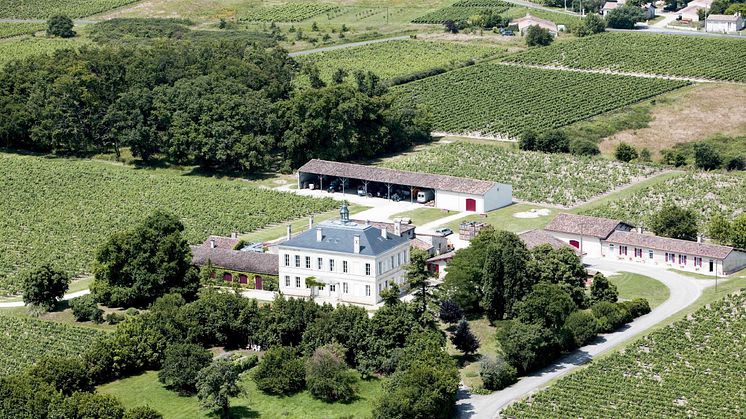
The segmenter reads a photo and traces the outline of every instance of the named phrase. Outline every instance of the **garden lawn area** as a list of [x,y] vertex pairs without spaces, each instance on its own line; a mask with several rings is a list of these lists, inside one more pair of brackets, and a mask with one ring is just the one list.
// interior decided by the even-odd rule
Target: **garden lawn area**
[[609,281],[617,287],[620,300],[631,300],[635,298],[646,298],[650,304],[651,308],[654,308],[666,301],[669,297],[670,293],[669,289],[662,283],[652,278],[646,276],[628,272],[620,272],[619,274],[608,277]]
[[420,226],[454,214],[456,213],[445,210],[436,208],[424,207],[408,211],[395,214],[390,217],[392,220],[398,218],[410,218],[413,225]]
[[[350,404],[330,404],[314,399],[305,391],[291,396],[283,397],[267,395],[259,391],[251,378],[247,374],[239,381],[243,394],[231,399],[230,417],[235,418],[260,417],[271,418],[289,417],[296,418],[351,418],[367,417],[371,415],[371,401],[381,393],[381,381],[377,379],[366,381],[359,381],[359,398]],[[151,371],[140,375],[116,381],[99,387],[98,392],[115,395],[128,409],[145,404],[155,408],[167,419],[196,418],[209,418],[200,408],[196,397],[181,397],[176,393],[167,389],[158,381],[157,372]]]
[[533,209],[544,209],[544,208],[529,204],[519,203],[488,212],[486,216],[478,215],[471,215],[447,224],[444,226],[452,229],[457,235],[460,223],[466,221],[475,221],[487,223],[496,229],[519,233],[530,230],[542,228],[557,215],[557,210],[550,210],[550,214],[546,216],[540,216],[536,218],[519,218],[514,216],[516,213],[529,212]]
[[192,244],[200,243],[210,234],[227,235],[233,232],[249,232],[274,224],[336,209],[339,203],[331,199],[317,199],[255,187],[245,181],[201,176],[185,171],[170,169],[144,169],[98,161],[42,157],[0,153],[0,171],[3,175],[0,192],[4,198],[0,203],[0,273],[0,294],[17,291],[17,274],[24,269],[48,263],[73,274],[88,271],[97,249],[114,232],[126,229],[157,210],[167,211],[179,217],[185,225],[184,237]]
[[[487,356],[494,358],[498,353],[498,343],[495,336],[497,327],[490,324],[486,317],[481,318],[469,320],[470,327],[475,336],[480,340],[480,346],[476,355],[468,357],[464,357],[462,353],[456,349],[450,341],[450,333],[447,345],[447,351],[456,360],[459,365],[459,371],[464,384],[471,389],[479,391],[483,384],[480,375],[480,357]],[[455,324],[447,329],[455,329]]]

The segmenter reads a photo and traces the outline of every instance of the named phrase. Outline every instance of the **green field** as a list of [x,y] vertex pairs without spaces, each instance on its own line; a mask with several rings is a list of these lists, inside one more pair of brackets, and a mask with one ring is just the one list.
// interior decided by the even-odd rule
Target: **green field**
[[32,364],[43,355],[56,357],[76,355],[80,354],[84,351],[98,338],[107,333],[98,330],[39,320],[26,317],[18,317],[0,312],[0,367],[0,375],[18,372],[23,368]]
[[678,321],[669,327],[659,329],[631,344],[622,350],[560,380],[546,390],[533,394],[530,401],[519,402],[505,409],[502,414],[507,417],[530,418],[565,417],[655,417],[659,418],[678,417],[736,418],[746,416],[746,398],[743,393],[746,383],[746,361],[743,356],[744,340],[746,333],[746,292],[729,296],[700,309],[687,318]]
[[79,18],[95,14],[128,4],[133,3],[138,0],[35,0],[31,1],[27,0],[3,0],[0,4],[0,18],[30,19],[37,18],[47,18],[54,15],[63,14],[73,18]]
[[637,298],[646,298],[650,304],[651,308],[654,308],[666,301],[669,297],[670,293],[669,289],[664,284],[650,277],[628,272],[619,272],[621,273],[609,277],[609,281],[617,287],[620,300],[631,300]]
[[384,166],[405,170],[426,172],[495,181],[512,184],[514,198],[531,202],[568,206],[575,205],[656,172],[656,168],[648,166],[621,163],[607,160],[577,157],[567,154],[550,154],[538,152],[528,152],[508,149],[497,145],[458,142],[450,144],[436,145],[402,157],[384,162]]
[[411,218],[411,223],[417,226],[421,226],[423,225],[451,215],[449,211],[441,209],[427,207],[423,207],[408,211],[395,214],[390,217],[391,219],[400,218]]
[[470,59],[480,59],[505,53],[505,49],[483,44],[409,40],[403,40],[378,43],[359,47],[335,50],[302,56],[296,59],[302,63],[312,63],[318,67],[323,80],[330,83],[333,73],[340,67],[349,73],[348,80],[354,80],[352,73],[358,70],[365,71],[371,71],[383,79],[389,79],[439,67],[446,67],[464,62]]
[[[314,399],[305,391],[295,395],[284,397],[265,395],[257,389],[255,383],[246,374],[239,383],[243,393],[235,398],[231,398],[230,418],[279,418],[283,417],[302,418],[350,418],[369,417],[371,413],[371,400],[379,395],[381,390],[381,382],[377,379],[359,382],[358,399],[348,404],[339,403],[331,404]],[[99,387],[98,392],[114,395],[128,408],[144,405],[149,405],[159,411],[165,419],[202,418],[210,417],[200,410],[196,397],[182,397],[164,388],[157,378],[157,372],[148,372],[141,375],[124,379]]]
[[298,22],[326,13],[334,12],[338,7],[331,4],[325,4],[305,3],[299,2],[297,3],[289,3],[282,5],[263,7],[254,7],[245,13],[241,14],[240,19],[244,21],[277,22]]
[[416,103],[431,111],[433,127],[437,131],[464,134],[471,133],[515,137],[527,129],[542,130],[557,128],[684,86],[684,82],[667,80],[535,69],[492,63],[484,63],[406,84],[391,90],[399,93],[399,100],[405,103]]
[[500,0],[464,0],[456,2],[452,5],[431,12],[411,21],[414,23],[441,24],[449,20],[454,21],[463,20],[467,20],[473,16],[482,14],[487,11],[496,14],[502,14],[508,10],[510,4]]
[[550,210],[550,214],[546,216],[539,216],[535,218],[519,218],[514,215],[518,213],[525,213],[537,209],[544,209],[541,207],[529,204],[518,203],[488,212],[486,216],[478,215],[471,215],[444,225],[457,233],[461,222],[468,221],[473,221],[482,222],[490,225],[499,230],[504,230],[516,233],[526,232],[525,231],[543,228],[556,214],[558,210]]
[[78,37],[68,39],[39,37],[24,36],[22,37],[0,40],[0,67],[15,59],[21,59],[32,55],[41,54],[50,54],[59,49],[66,48],[78,48],[91,42],[87,39]]
[[623,219],[634,224],[650,225],[650,216],[660,209],[663,205],[670,203],[687,208],[693,209],[699,216],[700,225],[705,226],[712,214],[716,211],[721,211],[730,217],[734,217],[743,212],[746,206],[746,173],[742,172],[721,173],[711,172],[698,172],[669,178],[662,182],[655,183],[638,190],[622,199],[611,199],[600,205],[581,211],[583,214]]
[[103,162],[24,156],[0,153],[0,171],[3,175],[0,191],[4,199],[0,201],[0,232],[3,238],[0,243],[0,286],[5,292],[14,290],[15,273],[47,261],[70,272],[80,272],[88,269],[96,248],[114,232],[128,227],[158,209],[174,213],[184,221],[186,238],[192,243],[202,242],[208,234],[228,234],[233,231],[248,232],[273,224],[336,208],[338,203],[330,199],[316,199],[258,188],[240,180],[216,179],[168,169],[141,169]]
[[746,56],[746,43],[738,39],[712,38],[670,35],[629,33],[607,33],[596,36],[585,37],[557,43],[546,48],[539,48],[505,58],[505,61],[526,64],[566,66],[571,68],[594,69],[606,69],[630,72],[634,72],[746,82],[746,68],[743,64],[742,57]]
[[26,34],[31,34],[37,31],[44,30],[46,29],[47,25],[42,23],[0,23],[0,38],[6,38]]

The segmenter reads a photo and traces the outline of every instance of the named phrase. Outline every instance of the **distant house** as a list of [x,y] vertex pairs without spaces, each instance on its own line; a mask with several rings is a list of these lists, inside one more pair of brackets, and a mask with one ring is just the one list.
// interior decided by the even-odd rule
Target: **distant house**
[[441,279],[445,277],[446,273],[447,266],[451,261],[455,255],[456,251],[450,251],[433,257],[427,260],[428,268],[435,276]]
[[633,230],[634,226],[620,221],[611,219],[562,213],[556,216],[545,228],[550,234],[577,249],[584,255],[592,257],[600,257],[602,254],[602,242],[616,230],[627,231]]
[[527,16],[521,18],[515,19],[511,22],[511,25],[517,25],[520,33],[525,35],[525,31],[531,26],[538,26],[541,28],[547,29],[554,37],[558,34],[558,26],[554,22],[536,17],[529,14],[525,15]]
[[238,282],[259,290],[266,289],[276,289],[279,261],[278,255],[251,251],[234,250],[235,246],[239,243],[239,239],[219,236],[210,236],[205,242],[192,248],[192,264],[198,266],[212,265],[214,271],[213,276],[222,278],[224,282]]
[[744,19],[740,13],[737,13],[733,15],[723,15],[713,14],[706,17],[705,24],[705,31],[710,32],[717,32],[721,33],[736,32],[742,30],[745,25]]
[[617,8],[622,6],[625,2],[613,1],[606,1],[601,9],[600,13],[603,17],[607,16],[609,12]]
[[[615,1],[607,1],[602,7],[600,12],[602,16],[607,16],[609,12],[613,10],[626,4],[626,0],[619,0]],[[653,19],[656,15],[656,8],[653,3],[648,3],[641,6],[646,20]]]
[[689,2],[685,8],[680,10],[678,13],[682,20],[685,20],[695,22],[699,21],[699,10],[702,9],[706,11],[709,10],[713,0],[694,0]]

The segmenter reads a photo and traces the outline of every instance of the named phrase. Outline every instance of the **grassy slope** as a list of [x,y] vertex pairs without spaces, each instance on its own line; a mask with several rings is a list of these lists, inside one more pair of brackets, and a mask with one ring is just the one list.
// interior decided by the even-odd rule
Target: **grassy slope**
[[[328,418],[365,417],[370,415],[370,401],[381,393],[381,380],[359,381],[359,399],[349,404],[328,404],[314,399],[306,392],[286,397],[282,397],[266,395],[257,390],[253,380],[245,376],[241,381],[242,394],[231,400],[231,417],[236,418],[256,417],[277,418],[282,417],[305,418]],[[196,397],[180,397],[175,393],[164,388],[157,378],[157,372],[150,371],[138,376],[128,378],[101,386],[97,391],[115,395],[129,408],[141,405],[149,405],[163,414],[164,418],[207,418],[208,416],[201,411]]]
[[390,219],[401,218],[410,218],[412,223],[417,226],[419,226],[446,217],[450,215],[450,211],[444,210],[443,209],[424,207],[426,208],[418,208],[414,210],[398,213],[391,216]]
[[626,272],[620,272],[619,274],[609,277],[610,282],[617,286],[620,300],[630,300],[636,298],[643,298],[647,299],[653,309],[668,299],[670,293],[668,288],[660,282],[654,279],[642,275]]

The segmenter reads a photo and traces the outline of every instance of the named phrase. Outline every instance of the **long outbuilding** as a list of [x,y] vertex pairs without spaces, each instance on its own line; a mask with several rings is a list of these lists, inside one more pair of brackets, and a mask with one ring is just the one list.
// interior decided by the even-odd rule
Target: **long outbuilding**
[[319,189],[332,188],[343,191],[356,191],[360,194],[390,199],[397,199],[415,202],[434,200],[434,207],[442,209],[483,213],[512,204],[512,185],[502,183],[443,175],[414,172],[371,166],[313,159],[298,169],[298,187]]

